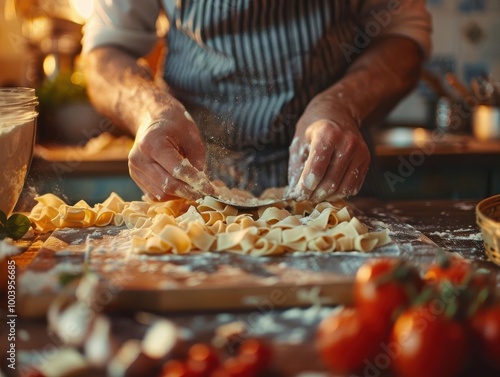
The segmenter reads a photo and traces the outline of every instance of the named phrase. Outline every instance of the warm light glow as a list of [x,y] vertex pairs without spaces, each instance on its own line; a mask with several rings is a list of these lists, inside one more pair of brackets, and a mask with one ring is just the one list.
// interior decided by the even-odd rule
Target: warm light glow
[[5,20],[7,21],[16,20],[17,18],[15,0],[6,0],[5,2],[3,15]]
[[57,67],[57,64],[56,59],[54,55],[51,54],[46,56],[43,62],[43,70],[45,74],[46,77],[49,77],[53,75]]
[[44,40],[50,32],[51,25],[50,24],[50,20],[46,17],[37,17],[28,20],[22,23],[22,33],[24,37],[28,39],[34,43],[40,43],[40,41]]
[[87,0],[71,0],[71,5],[73,9],[82,19],[87,20],[91,15],[93,11],[93,1]]
[[429,138],[429,131],[423,128],[415,128],[413,132],[413,138],[415,145],[419,146],[423,145],[427,142]]
[[500,132],[500,108],[490,106],[480,105],[475,110],[473,116],[473,133],[476,139],[483,141],[499,138]]
[[83,73],[81,72],[73,72],[70,79],[73,84],[75,85],[84,86],[85,82],[85,78]]

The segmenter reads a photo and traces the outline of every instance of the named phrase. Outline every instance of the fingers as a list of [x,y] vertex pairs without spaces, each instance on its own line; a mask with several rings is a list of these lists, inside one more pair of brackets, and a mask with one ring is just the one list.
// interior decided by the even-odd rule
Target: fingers
[[309,199],[322,180],[331,162],[333,154],[335,150],[334,143],[336,139],[336,135],[332,133],[332,126],[323,121],[314,123],[306,132],[305,138],[311,140],[309,153],[296,188],[296,196],[297,200],[304,200]]
[[[357,128],[345,127],[339,127],[336,123],[326,120],[322,120],[314,123],[308,127],[300,142],[306,144],[310,139],[310,152],[301,171],[300,177],[293,191],[293,197],[297,200],[309,200],[317,202],[332,198],[341,198],[355,194],[360,190],[369,166],[370,156],[367,146]],[[298,153],[300,147],[294,146],[290,148],[291,153]],[[299,155],[289,159],[294,162],[301,159]],[[291,169],[297,169],[297,163]],[[290,178],[290,187],[292,182]]]
[[[144,193],[155,200],[162,201],[170,199],[174,197],[180,197],[188,199],[196,199],[203,195],[209,194],[213,189],[208,182],[209,188],[204,190],[204,185],[200,183],[205,181],[196,178],[202,175],[202,179],[208,179],[204,174],[196,169],[184,158],[177,152],[170,143],[166,143],[161,149],[161,153],[155,153],[153,156],[161,156],[156,161],[149,152],[143,152],[144,147],[140,141],[134,145],[129,156],[129,167],[130,175],[138,185]],[[197,184],[191,184],[191,182],[198,182]]]
[[310,149],[309,143],[302,143],[299,137],[294,137],[290,147],[288,170],[288,187],[284,195],[290,198],[295,198],[295,191],[305,165]]
[[196,126],[193,119],[189,113],[185,110],[184,117],[191,123],[188,123],[192,126],[187,129],[185,134],[188,141],[181,141],[180,145],[183,146],[181,151],[184,156],[188,159],[195,168],[201,171],[206,171],[205,148],[203,142]]
[[203,171],[205,167],[205,151],[203,143],[195,125],[190,118],[184,115],[183,126],[179,129],[172,129],[171,125],[160,124],[150,129],[148,134],[138,144],[141,153],[155,161],[172,177],[187,184],[200,194],[213,194],[213,189],[209,179]]
[[339,151],[335,151],[332,156],[328,166],[320,183],[315,188],[313,192],[310,192],[308,198],[314,201],[321,201],[336,192],[340,186],[344,178],[348,172],[349,162],[345,155]]
[[152,199],[158,201],[165,201],[177,197],[182,197],[188,199],[197,199],[200,195],[187,184],[172,177],[156,162],[148,159],[139,154],[131,154],[129,160],[129,170],[131,178],[135,181],[141,190]]
[[[320,120],[310,125],[303,136],[299,138],[299,147],[294,148],[295,153],[300,153],[300,151],[307,151],[302,167],[294,167],[295,172],[300,172],[300,177],[295,185],[290,181],[290,186],[294,187],[293,196],[296,200],[300,201],[309,199],[322,180],[328,168],[334,152],[334,146],[333,144],[337,136],[333,133],[334,129],[329,121]],[[291,160],[300,160],[305,157],[303,155],[291,157]]]
[[[360,161],[357,159],[351,161],[344,171],[344,175],[340,179],[338,184],[331,182],[335,182],[335,177],[331,180],[325,178],[311,196],[310,200],[314,202],[328,201],[332,201],[356,195],[360,190],[369,167],[369,160]],[[326,173],[325,177],[329,176],[330,172]]]
[[[207,175],[203,172],[194,167],[188,159],[183,157],[167,137],[165,148],[159,153],[155,155],[156,162],[175,180],[184,182],[192,188],[196,193],[209,194],[213,193],[213,188]],[[166,182],[167,186],[173,184],[175,181],[171,182]]]
[[144,194],[152,200],[157,201],[161,201],[165,200],[165,194],[148,176],[148,175],[138,170],[129,167],[130,176],[135,182]]

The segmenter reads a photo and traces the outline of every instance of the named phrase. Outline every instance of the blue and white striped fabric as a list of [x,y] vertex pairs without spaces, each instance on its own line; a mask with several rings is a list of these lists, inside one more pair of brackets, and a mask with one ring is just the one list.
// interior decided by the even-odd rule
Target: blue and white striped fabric
[[314,0],[245,0],[241,1],[219,0],[187,0],[178,2],[169,17],[171,22],[167,43],[168,55],[165,61],[165,79],[175,96],[185,104],[205,136],[210,154],[209,165],[214,173],[232,186],[239,182],[242,189],[283,186],[287,183],[288,148],[293,137],[295,123],[312,97],[334,83],[348,66],[339,45],[341,41],[352,40],[355,26],[350,2]]

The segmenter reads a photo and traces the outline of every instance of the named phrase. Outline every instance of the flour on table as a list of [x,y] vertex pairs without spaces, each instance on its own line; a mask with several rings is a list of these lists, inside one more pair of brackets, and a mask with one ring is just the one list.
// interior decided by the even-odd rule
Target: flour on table
[[428,234],[431,235],[440,237],[444,239],[455,240],[469,240],[482,241],[483,237],[481,232],[469,234],[464,236],[463,233],[468,233],[472,230],[470,228],[468,229],[447,230],[445,231],[441,232],[435,231]]
[[475,205],[474,204],[462,203],[455,203],[453,206],[453,207],[461,210],[468,211],[475,209]]
[[15,256],[16,255],[20,253],[20,249],[9,242],[11,241],[5,240],[0,240],[0,261],[1,261],[9,257]]

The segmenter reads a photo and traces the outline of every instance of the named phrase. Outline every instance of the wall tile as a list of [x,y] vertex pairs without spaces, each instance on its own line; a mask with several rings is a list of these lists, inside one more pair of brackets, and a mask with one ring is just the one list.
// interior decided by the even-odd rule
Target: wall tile
[[[472,77],[482,74],[491,74],[494,79],[500,80],[500,8],[500,0],[427,0],[428,8],[433,18],[433,51],[431,57],[426,65],[429,70],[441,76],[447,72],[454,72],[465,83],[469,83]],[[413,123],[421,123],[422,117],[415,114],[425,114],[428,109],[421,97],[429,99],[432,95],[426,85],[422,84],[399,105],[389,117],[390,121]]]

